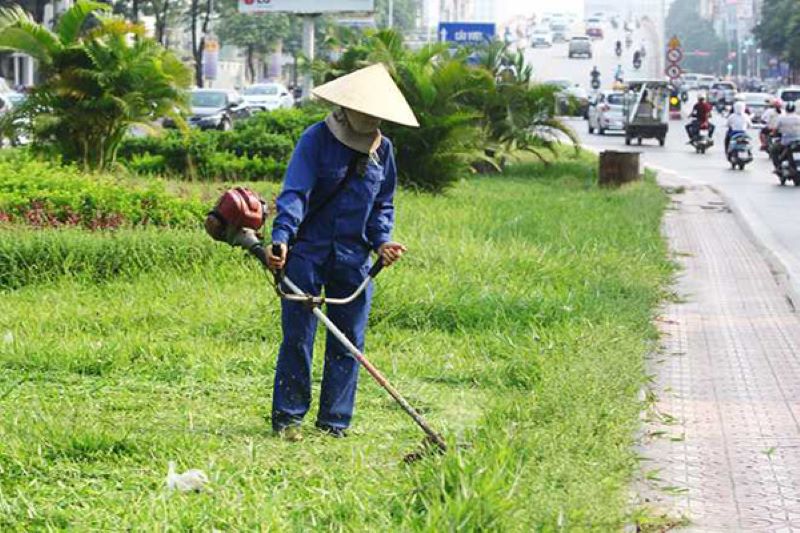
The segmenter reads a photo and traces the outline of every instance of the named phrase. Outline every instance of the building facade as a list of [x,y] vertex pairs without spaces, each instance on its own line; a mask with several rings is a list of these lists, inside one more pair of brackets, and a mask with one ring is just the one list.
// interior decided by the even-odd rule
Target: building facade
[[445,22],[464,21],[470,21],[474,20],[475,6],[475,0],[440,0],[439,21]]
[[474,0],[474,5],[473,20],[477,22],[495,22],[497,18],[496,0]]

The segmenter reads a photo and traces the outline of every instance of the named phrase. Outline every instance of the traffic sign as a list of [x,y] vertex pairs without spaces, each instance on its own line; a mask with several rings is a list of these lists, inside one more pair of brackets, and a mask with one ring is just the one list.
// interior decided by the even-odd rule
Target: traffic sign
[[683,58],[683,51],[679,48],[670,48],[667,53],[667,58],[670,63],[680,63]]
[[681,77],[682,73],[682,69],[676,64],[672,64],[667,67],[665,74],[673,81]]
[[677,36],[673,36],[670,40],[668,44],[668,48],[671,49],[676,49],[681,48],[681,42],[678,38]]
[[439,24],[438,31],[441,42],[450,42],[463,45],[476,44],[481,44],[493,40],[496,33],[496,26],[492,23],[475,23],[453,22],[443,22]]

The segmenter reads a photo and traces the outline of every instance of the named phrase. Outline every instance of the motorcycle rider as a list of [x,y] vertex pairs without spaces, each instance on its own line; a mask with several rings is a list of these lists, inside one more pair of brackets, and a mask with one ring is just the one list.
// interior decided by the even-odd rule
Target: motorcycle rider
[[739,101],[734,104],[734,110],[727,120],[727,125],[728,129],[726,135],[724,143],[726,156],[728,153],[730,142],[733,137],[738,134],[746,134],[747,130],[752,127],[752,122],[750,117],[746,112],[746,106],[745,102]]
[[690,145],[698,134],[701,125],[708,122],[709,132],[709,137],[712,137],[715,130],[715,126],[710,120],[713,108],[711,104],[707,102],[704,95],[699,95],[696,103],[693,107],[690,117],[694,119],[685,127],[690,140],[689,143]]
[[768,142],[769,138],[774,132],[777,127],[777,122],[782,113],[782,101],[776,97],[772,102],[772,105],[762,114],[761,119],[764,125],[760,133],[761,149],[763,151],[767,151],[769,146]]
[[617,40],[615,46],[615,52],[617,56],[621,56],[622,52],[622,42],[619,40]]
[[641,57],[641,52],[637,50],[638,51],[634,51],[633,58],[633,64],[634,68],[639,68],[641,65],[642,58]]
[[796,106],[795,102],[788,102],[785,106],[785,113],[778,118],[776,130],[781,136],[780,145],[776,147],[775,152],[778,156],[773,158],[773,162],[778,170],[782,161],[789,156],[789,145],[796,141],[800,141],[800,117],[796,113]]
[[615,71],[614,76],[615,81],[622,82],[623,80],[623,69],[621,64],[618,64]]

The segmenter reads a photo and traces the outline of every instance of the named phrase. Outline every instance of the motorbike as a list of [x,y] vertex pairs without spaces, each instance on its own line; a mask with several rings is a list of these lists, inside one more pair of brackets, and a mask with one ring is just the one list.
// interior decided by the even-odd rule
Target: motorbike
[[727,158],[733,170],[737,168],[743,171],[746,165],[753,161],[753,156],[752,152],[751,139],[746,133],[741,133],[733,135],[729,142],[727,154]]
[[691,141],[691,145],[695,148],[697,154],[704,154],[708,149],[714,145],[714,142],[709,133],[709,124],[707,122],[700,125]]
[[778,161],[777,161],[779,154],[781,135],[775,132],[770,132],[766,137],[766,150],[767,154],[773,163],[776,168],[778,167]]
[[623,51],[621,43],[618,42],[615,48],[615,53],[617,57],[621,57]]
[[776,171],[781,185],[785,185],[786,181],[790,180],[793,181],[795,186],[800,186],[800,141],[793,141],[785,151]]
[[639,70],[640,69],[642,65],[642,61],[640,57],[639,56],[635,56],[633,60],[633,66],[635,70]]

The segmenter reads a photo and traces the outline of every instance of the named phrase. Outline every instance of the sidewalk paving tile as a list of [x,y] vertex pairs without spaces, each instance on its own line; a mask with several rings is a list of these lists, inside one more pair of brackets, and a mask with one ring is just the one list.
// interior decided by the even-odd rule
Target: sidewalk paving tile
[[673,207],[666,216],[664,230],[681,268],[675,287],[680,300],[667,305],[658,321],[662,334],[663,351],[653,356],[649,366],[657,399],[645,424],[646,434],[661,436],[645,439],[641,449],[644,471],[657,471],[656,479],[640,492],[649,504],[692,521],[686,530],[702,532],[755,531],[800,531],[800,319],[762,254],[715,192],[704,186],[687,186],[681,194],[672,195]]

